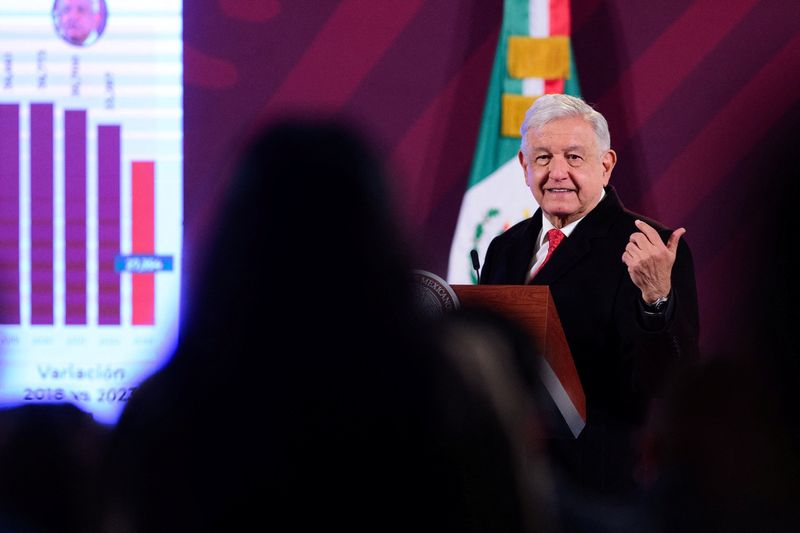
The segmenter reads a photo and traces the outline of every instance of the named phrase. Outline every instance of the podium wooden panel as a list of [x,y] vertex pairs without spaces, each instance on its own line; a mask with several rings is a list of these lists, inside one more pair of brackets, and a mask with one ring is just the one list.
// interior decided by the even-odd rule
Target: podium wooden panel
[[[498,313],[518,323],[531,337],[538,351],[548,363],[553,376],[546,368],[542,376],[546,386],[576,438],[585,423],[586,417],[586,404],[585,395],[550,291],[547,286],[524,285],[451,285],[463,308],[482,307]],[[565,393],[572,406],[565,403]],[[582,420],[575,420],[576,413]]]

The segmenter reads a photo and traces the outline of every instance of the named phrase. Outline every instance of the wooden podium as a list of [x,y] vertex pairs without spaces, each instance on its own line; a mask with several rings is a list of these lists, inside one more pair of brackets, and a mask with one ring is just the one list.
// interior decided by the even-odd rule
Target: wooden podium
[[579,435],[585,425],[586,417],[586,398],[548,286],[522,285],[450,285],[463,308],[482,307],[498,313],[518,323],[531,337],[542,358],[540,369],[542,380],[545,386],[575,438]]

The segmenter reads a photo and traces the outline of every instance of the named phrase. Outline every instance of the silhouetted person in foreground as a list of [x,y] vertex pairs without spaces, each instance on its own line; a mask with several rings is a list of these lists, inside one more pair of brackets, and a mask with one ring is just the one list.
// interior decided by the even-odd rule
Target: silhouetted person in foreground
[[99,481],[100,463],[108,432],[107,428],[95,422],[91,415],[70,404],[34,404],[0,410],[0,531],[17,533],[74,532],[88,532],[100,531]]
[[170,362],[139,389],[118,422],[107,475],[116,482],[109,497],[106,523],[108,531],[219,530],[280,525],[285,530],[409,531],[418,529],[470,531],[533,531],[538,514],[531,508],[528,484],[518,472],[523,451],[506,429],[481,386],[468,383],[459,365],[432,340],[429,326],[417,316],[411,294],[407,264],[395,234],[379,166],[359,138],[338,123],[305,121],[274,126],[257,136],[243,157],[189,301],[178,349]]

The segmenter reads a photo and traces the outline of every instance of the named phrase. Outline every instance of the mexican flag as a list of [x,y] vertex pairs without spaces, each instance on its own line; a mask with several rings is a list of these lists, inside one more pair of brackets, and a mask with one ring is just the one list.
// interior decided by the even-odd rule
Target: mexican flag
[[462,204],[450,254],[447,281],[452,284],[477,283],[470,256],[471,249],[477,250],[482,264],[490,240],[513,224],[530,216],[538,207],[524,181],[524,175],[517,158],[520,142],[519,130],[526,111],[538,95],[549,93],[564,93],[580,97],[579,85],[570,46],[570,0],[505,0],[503,20],[468,185]]

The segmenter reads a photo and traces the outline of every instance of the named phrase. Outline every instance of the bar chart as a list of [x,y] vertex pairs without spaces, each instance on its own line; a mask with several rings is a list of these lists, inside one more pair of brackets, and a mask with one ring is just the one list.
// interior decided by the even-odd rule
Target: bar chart
[[177,338],[182,240],[183,151],[181,2],[174,0],[108,2],[108,20],[101,35],[86,46],[64,41],[54,29],[50,11],[53,2],[37,0],[21,4],[0,0],[0,217],[0,406],[41,401],[71,401],[103,420],[112,423],[137,385],[169,356]]
[[[53,214],[53,103],[30,103],[31,275],[31,325],[54,325],[53,258],[55,228]],[[65,163],[66,325],[87,325],[86,198],[86,110],[66,110],[65,115]],[[98,125],[97,130],[98,237],[99,325],[121,325],[120,271],[116,270],[116,257],[121,254],[120,237],[120,171],[122,163],[120,153],[121,130],[119,125]],[[18,198],[19,166],[13,158],[4,159],[6,163],[0,170],[3,187],[3,211],[6,217],[2,242],[4,262],[0,263],[3,295],[2,324],[20,324],[19,263],[14,256],[19,249]],[[154,205],[155,162],[151,161],[134,161],[130,163],[132,178],[132,254],[151,254],[155,252],[155,228]],[[153,325],[155,320],[154,273],[132,273],[133,290],[132,305],[133,325]],[[19,124],[19,104],[0,104],[0,120],[6,127],[0,138],[0,154],[17,154],[21,135],[12,127]]]

